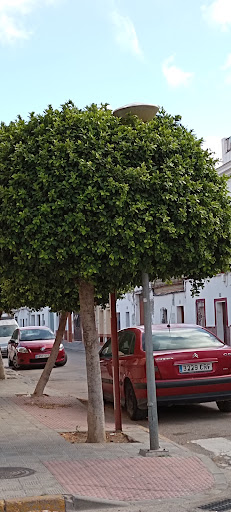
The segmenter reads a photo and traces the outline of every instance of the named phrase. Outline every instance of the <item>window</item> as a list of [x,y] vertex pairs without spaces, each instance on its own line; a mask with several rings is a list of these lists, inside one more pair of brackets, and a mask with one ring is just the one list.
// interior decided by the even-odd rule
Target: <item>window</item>
[[130,327],[130,313],[128,312],[126,312],[126,327]]
[[100,357],[111,357],[112,355],[111,339],[110,337],[100,352]]
[[227,152],[231,151],[231,137],[230,137],[226,139],[226,152]]
[[[201,328],[167,328],[164,330],[156,331],[152,332],[153,349],[154,351],[169,350],[179,350],[190,349],[195,350],[199,348],[205,348],[222,347],[223,343],[219,341],[216,337],[207,331]],[[142,337],[142,342],[143,350],[145,350],[145,333]]]
[[167,309],[165,308],[161,308],[160,311],[160,323],[165,323],[163,324],[167,323]]
[[20,332],[20,340],[23,341],[33,341],[50,339],[54,339],[54,333],[49,329],[33,329],[27,328],[29,329],[25,329]]
[[119,355],[130,355],[134,353],[135,343],[135,334],[133,331],[127,330],[129,331],[122,331],[118,333],[119,351]]
[[8,337],[12,335],[14,333],[16,325],[1,325],[0,328],[0,337]]
[[18,339],[19,330],[17,328],[13,333],[11,339],[15,341]]
[[118,312],[117,315],[117,330],[119,331],[121,327],[120,318],[120,312]]

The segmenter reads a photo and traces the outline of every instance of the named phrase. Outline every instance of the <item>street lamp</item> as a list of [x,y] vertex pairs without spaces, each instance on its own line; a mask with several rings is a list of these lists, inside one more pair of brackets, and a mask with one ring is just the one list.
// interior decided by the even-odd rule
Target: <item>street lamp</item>
[[[142,274],[143,300],[144,304],[144,324],[145,340],[146,362],[147,390],[148,419],[149,425],[150,451],[159,450],[158,424],[155,377],[153,352],[152,333],[151,309],[150,305],[149,282],[149,277],[145,270]],[[131,104],[118,108],[113,111],[113,115],[117,117],[124,118],[129,113],[135,115],[144,122],[151,121],[159,110],[157,106],[150,104],[134,103],[136,104]],[[141,450],[142,454],[146,455],[147,450]]]

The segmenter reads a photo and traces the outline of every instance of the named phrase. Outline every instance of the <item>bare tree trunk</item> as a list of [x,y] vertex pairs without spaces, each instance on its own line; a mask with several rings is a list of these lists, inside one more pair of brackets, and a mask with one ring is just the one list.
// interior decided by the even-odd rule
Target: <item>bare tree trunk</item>
[[88,433],[87,442],[94,443],[100,443],[105,442],[105,423],[101,376],[99,354],[99,346],[95,323],[94,298],[94,286],[87,282],[81,280],[79,288],[80,311],[83,330],[83,338],[85,347],[87,372],[88,394],[88,412],[87,416],[88,426]]
[[1,351],[0,349],[0,380],[4,380],[6,378],[5,375],[5,371],[4,367],[3,362]]
[[46,385],[49,379],[52,370],[55,364],[58,355],[60,343],[62,342],[64,332],[68,313],[66,312],[62,312],[60,317],[58,330],[56,336],[54,344],[50,355],[48,359],[45,367],[42,373],[34,391],[33,395],[40,396],[42,396]]

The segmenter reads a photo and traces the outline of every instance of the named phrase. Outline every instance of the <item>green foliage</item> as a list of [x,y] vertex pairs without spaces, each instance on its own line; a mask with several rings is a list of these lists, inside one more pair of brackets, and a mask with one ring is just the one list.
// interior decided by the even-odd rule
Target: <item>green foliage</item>
[[40,307],[47,304],[55,309],[76,310],[78,282],[80,278],[93,282],[100,303],[115,288],[124,290],[127,286],[141,284],[141,273],[144,269],[150,273],[150,278],[166,279],[183,275],[195,282],[226,269],[230,259],[230,228],[231,210],[225,179],[218,177],[212,156],[201,148],[202,141],[180,124],[180,116],[172,117],[162,110],[151,123],[145,124],[135,117],[122,120],[117,118],[103,105],[99,108],[94,104],[84,110],[77,109],[71,101],[58,110],[48,107],[42,115],[31,114],[27,122],[20,117],[8,126],[2,124],[0,130],[0,260],[2,276],[10,283],[15,283],[17,300],[24,296],[28,306]]

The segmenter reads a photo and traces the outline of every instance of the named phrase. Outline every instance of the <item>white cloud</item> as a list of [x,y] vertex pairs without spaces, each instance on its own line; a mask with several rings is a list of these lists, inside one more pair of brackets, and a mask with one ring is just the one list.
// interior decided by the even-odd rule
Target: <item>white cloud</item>
[[203,15],[207,22],[213,24],[220,26],[222,30],[226,31],[231,24],[231,0],[215,0],[207,4],[202,6]]
[[13,42],[18,39],[27,39],[29,36],[29,32],[23,29],[19,28],[16,24],[15,20],[9,16],[5,14],[0,14],[0,41],[4,43],[9,43]]
[[189,85],[190,82],[194,75],[194,73],[190,72],[186,72],[174,65],[173,60],[174,62],[174,56],[171,56],[163,62],[162,66],[162,70],[165,77],[168,83],[171,87],[185,86]]
[[25,16],[29,14],[33,9],[33,8],[52,3],[55,3],[55,0],[0,0],[0,42],[5,43],[12,43],[20,39],[27,39],[31,35],[31,31],[25,27],[23,23],[25,19]]
[[124,50],[129,51],[138,57],[142,57],[142,52],[139,43],[137,35],[133,23],[129,17],[122,16],[116,9],[111,14],[111,18],[116,30],[116,40],[120,47]]
[[204,137],[204,141],[203,145],[204,149],[208,149],[214,153],[214,157],[219,159],[221,162],[222,158],[222,145],[221,141],[222,137],[212,135],[210,136]]

